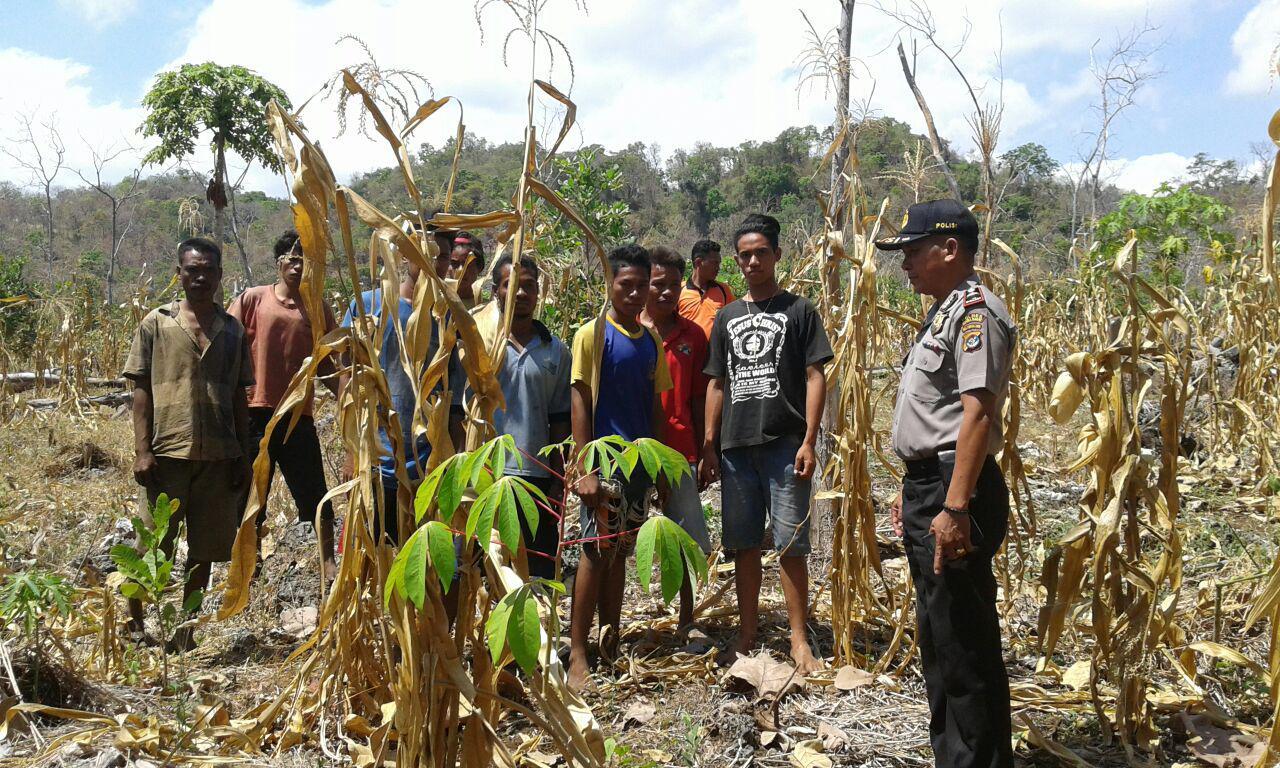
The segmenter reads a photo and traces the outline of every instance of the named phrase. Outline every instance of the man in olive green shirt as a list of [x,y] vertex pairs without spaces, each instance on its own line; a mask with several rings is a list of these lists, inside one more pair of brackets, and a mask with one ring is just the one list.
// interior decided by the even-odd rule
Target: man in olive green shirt
[[[188,547],[183,602],[208,586],[212,562],[229,561],[239,521],[239,501],[248,477],[248,412],[245,388],[254,382],[248,341],[243,326],[215,301],[221,277],[221,252],[217,245],[203,238],[190,238],[179,245],[177,273],[185,297],[150,312],[136,331],[123,375],[133,381],[134,477],[146,490],[142,516],[150,525],[150,509],[162,493],[180,502],[162,546],[171,557],[179,521],[185,522]],[[137,640],[147,643],[141,602],[130,599],[130,632]],[[176,633],[167,646],[171,650],[190,650],[195,644],[189,627]]]

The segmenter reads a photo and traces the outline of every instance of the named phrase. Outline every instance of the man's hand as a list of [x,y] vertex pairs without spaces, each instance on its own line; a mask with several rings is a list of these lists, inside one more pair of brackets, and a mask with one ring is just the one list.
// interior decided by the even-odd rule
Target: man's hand
[[601,507],[602,500],[602,494],[599,477],[593,473],[580,477],[576,485],[576,492],[585,506],[593,510]]
[[890,508],[890,517],[893,533],[901,538],[904,534],[902,519],[902,495],[900,491],[891,503]]
[[703,448],[702,455],[702,460],[699,467],[699,478],[700,490],[704,489],[720,479],[720,458],[714,446],[709,445]]
[[348,455],[345,459],[341,471],[341,478],[342,482],[348,482],[355,476],[354,464],[354,460],[352,456]]
[[135,481],[140,485],[147,488],[151,488],[157,483],[158,463],[154,454],[149,450],[138,450],[136,454],[133,470]]
[[798,477],[805,480],[811,479],[816,468],[816,458],[814,446],[803,441],[795,456],[794,463],[794,474]]
[[970,539],[971,523],[968,515],[956,515],[944,510],[935,516],[930,525],[930,532],[934,537],[934,574],[941,575],[947,562],[960,559],[971,553],[973,546]]

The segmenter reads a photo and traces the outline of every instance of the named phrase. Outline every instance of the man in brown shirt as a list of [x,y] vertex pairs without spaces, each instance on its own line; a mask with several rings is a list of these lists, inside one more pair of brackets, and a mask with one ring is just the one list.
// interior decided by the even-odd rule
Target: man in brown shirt
[[[185,521],[188,547],[183,600],[208,587],[212,562],[229,561],[238,525],[240,498],[248,478],[247,451],[248,436],[246,387],[253,384],[250,350],[243,326],[215,301],[222,274],[220,248],[205,238],[191,238],[179,244],[177,273],[185,298],[149,312],[136,331],[123,375],[133,381],[134,477],[147,490],[141,516],[150,523],[149,510],[161,493],[180,502],[163,545],[171,557],[178,521]],[[142,603],[130,599],[130,632],[141,641],[146,641]],[[195,646],[191,628],[180,629],[168,643],[169,650],[188,650]]]
[[[248,390],[250,445],[247,457],[251,463],[256,459],[266,427],[283,398],[292,379],[313,350],[312,320],[303,305],[301,293],[303,258],[298,232],[291,230],[283,233],[273,246],[280,278],[273,284],[249,288],[233,300],[227,312],[243,324],[250,346],[256,383]],[[274,428],[267,448],[270,462],[267,495],[278,464],[296,505],[299,520],[316,526],[326,578],[332,579],[336,574],[334,554],[334,510],[331,502],[322,502],[327,492],[321,448],[312,416],[312,402],[309,397],[302,406],[303,411],[291,433],[283,420]],[[321,329],[327,334],[337,323],[326,305]],[[337,383],[332,376],[320,380],[336,395]],[[320,367],[320,375],[333,374],[333,365],[326,360]],[[260,527],[267,521],[265,504],[257,519]],[[316,510],[320,507],[320,522],[316,525]]]

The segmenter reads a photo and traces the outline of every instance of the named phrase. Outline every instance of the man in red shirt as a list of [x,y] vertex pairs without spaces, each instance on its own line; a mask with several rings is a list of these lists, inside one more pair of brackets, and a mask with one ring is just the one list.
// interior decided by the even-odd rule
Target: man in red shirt
[[[682,454],[690,463],[691,471],[671,490],[663,513],[678,523],[707,554],[711,546],[697,482],[700,439],[703,432],[704,402],[708,379],[703,372],[708,352],[707,338],[699,326],[676,311],[685,269],[685,259],[669,248],[658,246],[650,249],[651,266],[650,287],[643,321],[660,335],[673,385],[672,389],[661,394],[661,402],[666,420],[665,443]],[[687,573],[680,591],[680,626],[685,629],[693,623],[693,599],[691,582]]]
[[[722,307],[734,301],[735,297],[731,289],[725,284],[717,281],[721,260],[720,245],[715,241],[705,239],[695,242],[691,252],[692,267],[687,283],[678,295],[678,313],[698,325],[703,330],[704,338],[709,338],[716,314]],[[683,271],[683,259],[680,265]]]
[[[249,461],[255,461],[265,428],[282,399],[293,377],[313,351],[312,322],[303,304],[300,290],[303,268],[303,258],[298,233],[291,230],[281,235],[274,245],[279,277],[274,284],[249,288],[232,301],[227,311],[245,326],[255,373],[255,383],[248,391],[250,446]],[[315,525],[317,508],[328,491],[320,445],[312,416],[312,402],[309,397],[302,406],[303,414],[286,439],[287,424],[283,421],[274,429],[267,449],[271,463],[267,493],[269,498],[271,480],[278,464],[297,506],[298,519]],[[334,512],[331,503],[324,502],[317,528],[327,579],[337,574],[334,553]],[[337,325],[327,304],[322,322],[325,334]],[[336,383],[330,375],[320,380],[336,395]],[[259,527],[266,521],[266,505],[257,519]],[[321,373],[332,373],[332,364],[322,364]]]

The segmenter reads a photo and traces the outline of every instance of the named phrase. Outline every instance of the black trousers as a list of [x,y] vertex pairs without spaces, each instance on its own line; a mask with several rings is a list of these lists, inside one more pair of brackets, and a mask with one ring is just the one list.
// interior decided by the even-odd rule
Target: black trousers
[[910,462],[904,479],[902,513],[906,552],[916,592],[919,645],[930,711],[930,736],[937,766],[951,768],[1004,768],[1012,765],[1010,698],[1008,678],[1003,659],[997,607],[997,585],[991,563],[1006,534],[1010,507],[1008,490],[998,464],[989,456],[982,468],[970,507],[974,549],[966,558],[946,565],[941,576],[933,573],[934,540],[928,529],[932,520],[941,510],[954,466],[948,462]]
[[[316,510],[327,492],[321,449],[313,419],[307,415],[301,417],[286,441],[287,415],[273,432],[268,448],[268,454],[271,462],[266,495],[268,499],[276,468],[280,469],[297,507],[299,521],[314,523]],[[252,442],[250,461],[256,461],[260,442],[274,410],[268,408],[249,408],[250,431]],[[330,501],[325,503],[320,515],[326,520],[334,520],[334,510]],[[260,527],[266,520],[266,503],[256,518]]]
[[[551,512],[538,506],[539,518],[536,532],[531,532],[527,522],[523,515],[519,515],[522,537],[525,546],[530,576],[553,580],[555,576],[560,538],[559,522]],[[553,508],[563,514],[561,499],[557,494],[561,485],[553,478],[528,477],[527,479],[547,496]]]

